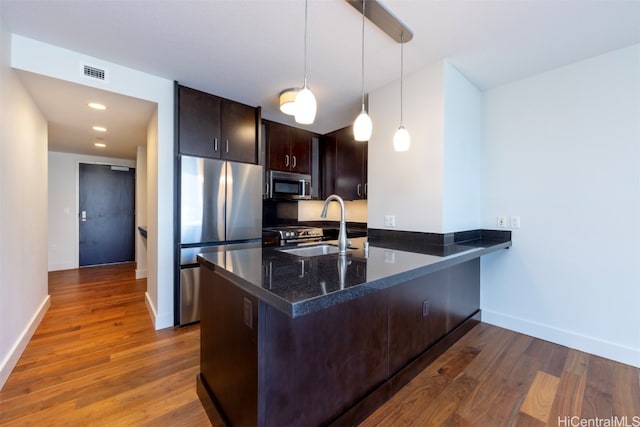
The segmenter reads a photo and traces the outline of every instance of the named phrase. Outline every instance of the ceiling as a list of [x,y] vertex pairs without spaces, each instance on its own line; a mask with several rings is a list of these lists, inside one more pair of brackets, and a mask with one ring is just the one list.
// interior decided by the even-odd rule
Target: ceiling
[[[262,108],[263,118],[294,125],[293,119],[278,111],[277,96],[282,89],[303,85],[303,34],[304,2],[300,0],[138,0],[122,1],[100,0],[0,0],[0,17],[9,31],[165,78],[202,90]],[[414,39],[405,46],[405,75],[428,64],[446,59],[482,90],[494,87],[640,42],[640,1],[592,0],[561,1],[525,0],[484,1],[480,0],[378,0],[414,32]],[[315,123],[307,127],[321,134],[349,125],[359,112],[360,86],[361,15],[343,0],[309,0],[308,82],[318,101],[318,113]],[[56,147],[90,124],[71,104],[91,97],[95,89],[81,88],[31,75],[22,78],[50,122],[50,147]],[[399,78],[400,46],[368,21],[365,36],[365,91],[372,91]],[[141,123],[122,122],[109,128],[104,140],[111,140],[120,126],[124,127],[123,144],[144,144],[146,139],[133,141],[133,134],[146,133],[146,123],[154,106],[126,97],[117,109],[131,108],[123,116],[140,115]],[[113,107],[107,112],[117,115]]]
[[[54,151],[128,159],[136,159],[137,145],[146,145],[148,124],[156,107],[155,103],[40,75],[21,71],[18,75],[33,96],[39,108],[48,121],[48,132],[49,150]],[[89,108],[88,102],[97,102],[107,106],[106,110],[100,111]],[[93,131],[93,125],[106,128],[107,132]],[[94,146],[94,142],[103,142],[107,147],[99,148]]]

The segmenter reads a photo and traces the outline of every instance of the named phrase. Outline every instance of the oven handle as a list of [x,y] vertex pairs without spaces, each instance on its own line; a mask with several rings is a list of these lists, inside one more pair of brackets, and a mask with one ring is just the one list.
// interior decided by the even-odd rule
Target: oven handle
[[303,197],[307,196],[306,191],[306,187],[307,181],[303,180],[299,180],[300,185],[301,189],[300,195]]

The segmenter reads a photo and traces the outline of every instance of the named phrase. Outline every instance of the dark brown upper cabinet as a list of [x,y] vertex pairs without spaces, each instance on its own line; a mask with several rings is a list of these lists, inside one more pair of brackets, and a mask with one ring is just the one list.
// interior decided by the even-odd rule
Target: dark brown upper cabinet
[[259,109],[197,90],[182,86],[178,86],[178,107],[179,153],[189,155],[216,158],[248,163],[257,163],[258,158],[257,147],[257,125],[259,113]]
[[336,194],[347,200],[355,200],[366,199],[368,190],[367,179],[367,149],[368,143],[355,141],[352,128],[349,126],[322,136],[321,142],[322,178],[322,197],[325,198],[332,194]]
[[267,161],[267,169],[272,170],[285,171],[306,174],[311,174],[312,139],[315,135],[312,132],[278,123],[265,120],[266,141]]

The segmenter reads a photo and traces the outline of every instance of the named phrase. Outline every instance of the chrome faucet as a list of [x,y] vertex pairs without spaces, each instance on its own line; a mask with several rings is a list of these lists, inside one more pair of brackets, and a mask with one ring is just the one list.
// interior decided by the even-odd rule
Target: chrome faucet
[[338,240],[338,249],[340,255],[346,255],[347,251],[348,244],[346,228],[345,213],[345,208],[343,199],[339,195],[332,194],[325,200],[323,209],[321,215],[322,218],[326,218],[327,214],[327,209],[329,204],[332,200],[338,202],[340,206],[341,214],[339,233]]

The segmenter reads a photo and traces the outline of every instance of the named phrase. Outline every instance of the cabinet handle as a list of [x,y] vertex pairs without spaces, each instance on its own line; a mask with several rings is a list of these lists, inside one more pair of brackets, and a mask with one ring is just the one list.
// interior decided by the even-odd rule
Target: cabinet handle
[[368,192],[368,183],[365,183],[364,186],[364,195],[367,196]]
[[357,195],[360,196],[361,196],[361,189],[362,185],[361,184],[357,184]]
[[292,167],[295,168],[296,168],[297,163],[296,156],[292,156],[293,164],[292,162]]
[[226,140],[226,153],[230,152],[229,151],[229,140]]
[[285,155],[285,166],[288,167],[289,165],[289,155]]
[[217,137],[214,137],[214,152],[217,152],[218,150],[218,141]]

